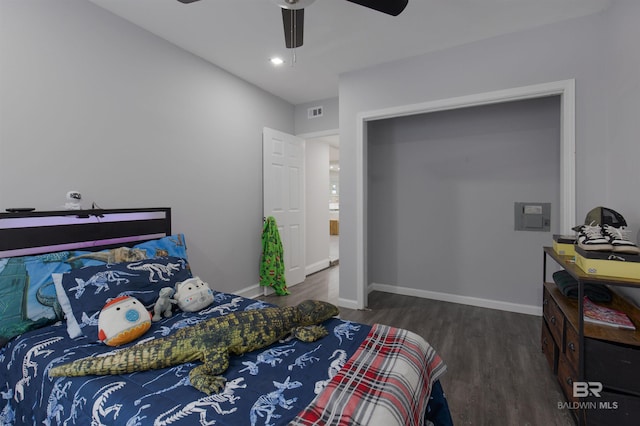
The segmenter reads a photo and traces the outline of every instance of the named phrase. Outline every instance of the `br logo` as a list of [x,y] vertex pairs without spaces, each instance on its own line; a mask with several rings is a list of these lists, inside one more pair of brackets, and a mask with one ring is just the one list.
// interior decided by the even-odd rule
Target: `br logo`
[[600,394],[603,388],[602,382],[573,382],[573,397],[577,397],[581,398],[591,396],[598,397],[602,396]]

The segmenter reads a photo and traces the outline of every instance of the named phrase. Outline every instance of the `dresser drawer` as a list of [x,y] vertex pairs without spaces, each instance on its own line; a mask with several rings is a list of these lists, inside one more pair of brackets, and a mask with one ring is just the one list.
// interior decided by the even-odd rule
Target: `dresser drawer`
[[585,378],[590,381],[597,381],[602,382],[605,388],[611,388],[635,394],[640,396],[640,382],[638,372],[640,369],[640,348],[610,342],[606,342],[595,339],[585,338]]
[[565,342],[564,346],[563,351],[568,361],[571,365],[574,371],[578,371],[579,361],[579,336],[576,330],[567,322],[565,329]]
[[549,327],[549,329],[559,347],[562,348],[563,344],[564,317],[560,309],[545,287],[543,294],[543,315]]
[[550,332],[548,327],[544,321],[542,322],[541,345],[542,351],[547,359],[549,365],[552,370],[554,375],[557,373],[557,369],[558,357],[559,350]]
[[587,425],[605,425],[628,426],[637,426],[640,418],[640,397],[636,397],[628,395],[605,391],[602,391],[599,398],[591,397],[588,400],[589,407],[595,407],[585,411]]
[[558,369],[557,378],[568,402],[578,402],[578,398],[573,396],[573,383],[578,380],[577,374],[571,367],[567,359],[564,354],[560,354],[558,361]]

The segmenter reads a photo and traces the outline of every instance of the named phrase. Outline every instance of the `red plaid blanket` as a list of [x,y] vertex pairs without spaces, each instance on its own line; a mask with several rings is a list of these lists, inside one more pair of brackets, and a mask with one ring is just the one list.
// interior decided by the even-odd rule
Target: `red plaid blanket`
[[404,426],[423,425],[425,411],[430,395],[432,384],[446,371],[446,366],[434,349],[420,336],[407,330],[376,324],[372,328],[368,336],[348,362],[329,382],[326,388],[289,424],[298,426],[317,425],[378,425],[387,426],[400,425]]

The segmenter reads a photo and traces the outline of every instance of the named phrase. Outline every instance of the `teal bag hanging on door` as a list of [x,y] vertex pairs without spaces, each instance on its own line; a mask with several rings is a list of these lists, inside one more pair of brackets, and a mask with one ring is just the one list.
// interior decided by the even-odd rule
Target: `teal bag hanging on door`
[[262,253],[260,269],[260,285],[272,287],[277,295],[286,295],[290,294],[286,285],[284,260],[283,255],[283,247],[281,241],[279,232],[275,218],[271,216],[265,220],[262,235]]

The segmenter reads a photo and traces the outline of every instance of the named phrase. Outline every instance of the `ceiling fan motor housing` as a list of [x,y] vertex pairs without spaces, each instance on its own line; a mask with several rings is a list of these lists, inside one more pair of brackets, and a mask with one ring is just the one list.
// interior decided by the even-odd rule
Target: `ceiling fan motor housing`
[[273,0],[278,6],[285,9],[289,9],[293,10],[302,9],[312,4],[316,0]]

